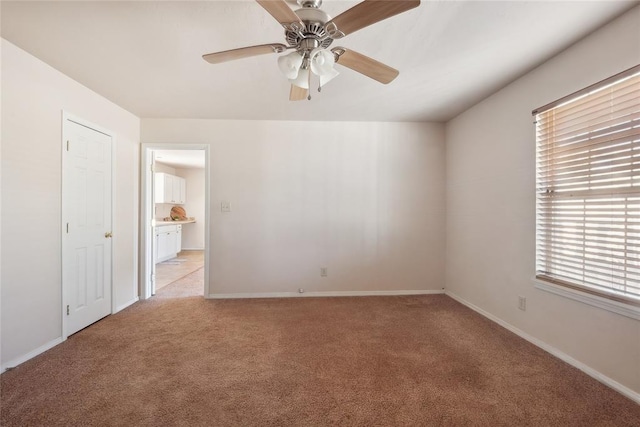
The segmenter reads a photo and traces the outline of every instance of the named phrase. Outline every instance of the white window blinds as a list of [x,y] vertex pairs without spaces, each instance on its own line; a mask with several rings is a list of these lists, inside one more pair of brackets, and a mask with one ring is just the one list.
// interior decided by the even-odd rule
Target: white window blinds
[[627,303],[640,306],[640,65],[603,82],[535,111],[537,138],[537,179],[536,276],[541,279]]

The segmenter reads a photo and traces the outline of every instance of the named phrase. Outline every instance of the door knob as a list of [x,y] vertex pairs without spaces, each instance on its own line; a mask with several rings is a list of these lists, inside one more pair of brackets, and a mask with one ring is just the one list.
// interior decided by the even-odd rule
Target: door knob
[[112,236],[112,232],[105,232],[105,238],[111,238]]

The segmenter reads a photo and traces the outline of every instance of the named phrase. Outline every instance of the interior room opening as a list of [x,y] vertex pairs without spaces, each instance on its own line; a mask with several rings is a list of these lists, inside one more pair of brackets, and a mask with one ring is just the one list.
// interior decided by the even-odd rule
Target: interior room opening
[[151,250],[153,269],[151,285],[153,295],[172,297],[193,296],[204,296],[205,234],[206,214],[205,210],[206,164],[205,151],[196,149],[156,149],[151,151],[152,163],[152,181],[146,189],[152,193]]

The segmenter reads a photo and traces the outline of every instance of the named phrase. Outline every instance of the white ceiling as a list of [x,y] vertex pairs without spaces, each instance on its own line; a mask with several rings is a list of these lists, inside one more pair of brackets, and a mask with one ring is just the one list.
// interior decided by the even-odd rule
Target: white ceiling
[[162,163],[175,168],[194,169],[205,169],[205,154],[204,150],[189,150],[167,149],[165,150],[153,150],[154,158],[157,162]]
[[[338,65],[341,74],[310,101],[288,102],[289,82],[279,73],[275,55],[265,55],[217,65],[208,64],[201,58],[202,54],[252,45],[285,41],[281,27],[261,6],[250,0],[193,2],[142,1],[128,2],[29,2],[1,2],[1,31],[3,37],[141,118],[205,118],[228,119],[388,121],[443,121],[451,118],[638,3],[634,1],[424,1],[418,8],[365,28],[333,44],[350,48],[399,69],[400,76],[389,85],[383,85]],[[324,0],[323,9],[333,17],[359,2]]]

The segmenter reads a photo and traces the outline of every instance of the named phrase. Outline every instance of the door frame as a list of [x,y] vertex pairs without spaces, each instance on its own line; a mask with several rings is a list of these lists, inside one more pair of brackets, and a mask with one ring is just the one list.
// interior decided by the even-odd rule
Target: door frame
[[151,275],[154,271],[153,256],[153,228],[155,224],[153,200],[153,173],[152,169],[153,159],[152,154],[154,150],[195,150],[204,151],[205,159],[205,232],[204,241],[205,245],[204,252],[204,298],[208,298],[209,292],[209,285],[210,225],[210,146],[206,144],[157,143],[141,143],[141,204],[140,227],[141,234],[140,255],[140,274],[139,278],[140,286],[139,294],[141,300],[151,298]]
[[[65,341],[68,337],[68,325],[66,311],[66,303],[69,291],[63,279],[64,275],[65,249],[64,237],[66,225],[66,213],[65,204],[68,196],[65,192],[64,184],[66,167],[67,167],[64,154],[68,135],[68,130],[66,126],[67,121],[70,121],[108,136],[111,138],[111,222],[110,230],[115,232],[115,200],[116,184],[115,186],[116,160],[116,134],[110,130],[104,128],[68,112],[62,109],[61,144],[61,178],[60,182],[61,196],[60,240],[61,250],[60,261],[61,269],[60,273],[61,293],[62,341]],[[113,278],[114,243],[112,241],[110,253],[111,261],[110,270],[110,281],[109,286],[111,297],[111,315],[116,311]]]

